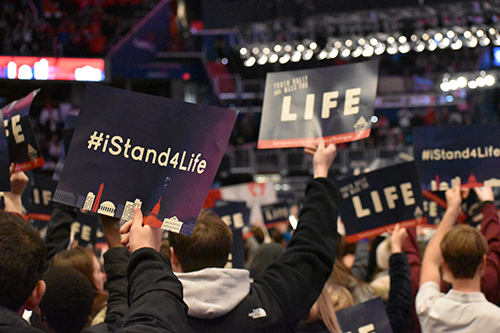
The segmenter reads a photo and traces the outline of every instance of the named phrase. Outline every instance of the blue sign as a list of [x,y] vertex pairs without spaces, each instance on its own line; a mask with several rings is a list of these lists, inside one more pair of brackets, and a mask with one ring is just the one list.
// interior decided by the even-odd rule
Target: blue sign
[[478,124],[465,126],[440,126],[416,127],[412,129],[414,154],[421,183],[422,189],[433,191],[451,189],[453,180],[460,181],[462,186],[475,187],[484,185],[493,187],[500,186],[500,135],[500,124]]
[[216,214],[233,230],[240,229],[250,224],[249,220],[250,218],[250,210],[247,206],[246,202],[242,201],[235,201],[217,200],[214,207],[211,210]]
[[285,202],[274,203],[276,204],[264,205],[261,206],[262,212],[263,217],[266,228],[270,229],[275,228],[276,224],[285,223],[289,224],[290,210],[289,204]]
[[84,94],[82,105],[77,124],[54,197],[54,201],[125,220],[130,220],[133,208],[137,206],[143,210],[146,224],[179,233],[190,235],[200,210],[212,183],[223,155],[236,118],[236,111],[227,109],[192,104],[96,84],[88,84]]
[[381,169],[354,177],[348,178],[338,182],[341,196],[340,214],[345,226],[348,243],[378,235],[391,229],[390,225],[401,222],[403,227],[410,227],[427,222],[423,216],[422,203],[422,195],[415,165],[412,161]]
[[325,144],[346,142],[363,139],[369,136],[371,128],[371,119],[373,115],[378,75],[378,61],[370,61],[355,64],[295,71],[267,73],[261,124],[258,145],[258,149],[300,147],[315,143],[322,136],[325,140]]
[[22,99],[14,101],[1,109],[5,131],[7,137],[9,156],[10,161],[15,164],[15,172],[26,171],[43,166],[45,162],[38,147],[29,117],[29,109],[34,98],[40,90],[38,88]]
[[379,297],[360,304],[337,311],[336,313],[339,325],[344,333],[392,333],[392,331],[388,317],[382,299]]

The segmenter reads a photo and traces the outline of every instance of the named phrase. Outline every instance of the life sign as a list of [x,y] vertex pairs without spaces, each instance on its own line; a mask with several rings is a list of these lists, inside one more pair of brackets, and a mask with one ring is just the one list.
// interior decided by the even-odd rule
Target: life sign
[[216,200],[214,208],[213,206],[212,211],[216,214],[233,230],[240,229],[244,227],[249,225],[250,214],[250,210],[247,206],[246,202],[242,201],[236,201]]
[[268,73],[266,79],[266,83],[258,145],[258,149],[301,147],[311,144],[316,143],[318,138],[323,137],[326,144],[346,142],[358,140],[368,137],[371,129],[371,118],[373,114],[378,74],[378,61],[370,61],[355,64],[295,71]]
[[285,202],[275,203],[276,204],[265,205],[261,206],[262,212],[264,219],[265,226],[269,229],[274,228],[276,224],[283,223],[289,223],[290,209],[289,205]]
[[500,124],[476,124],[464,126],[436,126],[414,127],[412,131],[415,160],[420,177],[422,189],[431,191],[444,190],[452,187],[452,182],[456,181],[467,187],[473,187],[486,185],[493,187],[500,186],[500,135]]
[[342,332],[349,333],[393,333],[382,299],[379,297],[335,312]]
[[15,172],[26,171],[43,166],[45,162],[38,147],[29,117],[29,109],[34,98],[40,89],[36,89],[24,98],[12,102],[0,110],[3,117],[3,123],[8,144],[9,156],[10,161],[15,164]]
[[381,169],[358,176],[345,179],[339,182],[339,186],[341,197],[341,218],[345,225],[347,241],[352,242],[378,235],[390,230],[395,223],[401,222],[403,227],[409,227],[426,222],[422,208],[422,195],[415,165],[413,161]]

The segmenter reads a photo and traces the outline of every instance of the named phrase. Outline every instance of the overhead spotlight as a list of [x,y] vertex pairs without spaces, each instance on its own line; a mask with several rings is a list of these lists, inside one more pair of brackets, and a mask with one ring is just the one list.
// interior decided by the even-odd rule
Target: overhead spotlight
[[366,40],[363,38],[359,38],[357,42],[359,45],[364,46],[362,45],[366,44]]
[[288,62],[289,60],[290,62],[291,57],[289,53],[287,53],[283,54],[279,59],[279,62],[282,64],[284,64]]
[[351,39],[348,39],[344,42],[345,46],[350,47],[354,44],[353,43]]
[[335,47],[336,48],[334,48],[328,53],[327,57],[330,59],[336,58],[337,57],[339,53],[339,49]]
[[472,34],[471,32],[467,30],[467,32],[466,30],[463,34],[463,36],[468,39],[473,36],[472,35]]
[[292,55],[291,60],[293,62],[299,62],[301,58],[302,54],[302,53],[298,51],[294,51]]
[[459,88],[464,88],[466,87],[468,82],[467,83],[467,79],[463,76],[460,77],[456,79],[458,80],[456,80]]
[[484,36],[483,37],[479,39],[479,44],[484,47],[485,46],[489,45],[491,41],[488,37]]
[[377,43],[377,46],[376,44],[374,52],[376,55],[380,55],[384,53],[386,49],[386,47],[385,43]]
[[244,47],[240,48],[239,52],[241,56],[244,56],[248,54],[248,49]]
[[452,38],[456,36],[454,35],[456,35],[454,31],[450,30],[448,30],[446,34],[447,37],[451,39]]
[[297,51],[302,52],[305,50],[305,46],[302,44],[298,44],[296,48]]
[[485,78],[483,77],[477,77],[476,80],[477,86],[480,87],[484,87],[486,84]]
[[280,44],[276,44],[274,47],[274,51],[278,53],[279,52],[282,50],[282,46]]
[[341,52],[341,56],[345,58],[349,57],[349,56],[351,52],[348,48],[344,47],[343,48]]
[[463,42],[459,39],[458,39],[454,42],[453,42],[451,46],[453,50],[458,50],[463,47]]
[[398,49],[399,51],[400,52],[404,54],[409,52],[411,49],[409,44],[407,43],[403,43],[405,44],[400,45]]
[[251,57],[247,59],[244,62],[244,66],[248,67],[252,67],[256,62],[256,58],[255,57]]
[[430,39],[430,37],[428,33],[423,33],[421,39],[422,37],[422,40],[426,41]]
[[494,76],[492,75],[486,75],[484,78],[486,86],[492,86],[494,85],[496,81]]
[[473,80],[468,82],[468,87],[471,89],[476,89],[478,86],[477,82]]
[[314,50],[316,50],[318,46],[316,42],[311,42],[309,45],[309,49]]
[[252,48],[252,53],[255,55],[259,54],[260,50],[259,47],[256,46]]
[[270,52],[270,48],[268,47],[264,47],[262,51],[263,54],[268,55]]
[[268,61],[270,63],[276,63],[278,61],[279,57],[276,53],[274,53],[270,55]]
[[473,48],[477,46],[478,43],[478,39],[476,37],[472,36],[467,40],[466,44],[469,48]]
[[402,35],[402,37],[401,35],[398,39],[399,43],[403,44],[407,42],[407,38],[406,37]]
[[443,38],[443,34],[439,32],[434,35],[434,40],[438,42],[440,42]]
[[291,52],[293,48],[292,45],[288,44],[284,47],[285,52]]
[[450,90],[457,90],[459,86],[457,80],[452,79],[452,80],[449,81],[449,84]]
[[418,41],[415,46],[415,50],[416,52],[420,52],[424,51],[426,46],[425,42],[421,41]]
[[389,36],[386,41],[388,42],[386,43],[393,44],[396,42],[396,41],[394,37],[390,36]]
[[306,60],[310,60],[313,57],[314,53],[314,51],[310,49],[307,50],[307,51],[302,54],[302,59],[308,61]]
[[363,51],[362,50],[362,55],[365,57],[371,57],[374,53],[374,47],[370,45],[366,45]]
[[449,91],[450,90],[450,86],[448,82],[447,81],[443,81],[440,85],[440,89],[445,92]]
[[448,47],[449,47],[450,43],[450,39],[448,38],[443,38],[438,44],[438,45],[440,49],[444,49]]
[[418,38],[419,37],[415,34],[413,34],[411,35],[411,39],[413,42],[417,42]]
[[495,35],[499,32],[494,28],[492,27],[488,29],[488,33],[491,35]]
[[477,38],[478,37],[482,37],[484,35],[484,31],[482,30],[477,30],[476,33]]
[[497,36],[493,41],[494,45],[498,46],[499,44],[500,46],[500,36]]
[[352,52],[352,57],[356,58],[360,56],[361,56],[363,49],[361,46],[359,46],[353,51]]
[[387,46],[387,53],[393,55],[397,53],[398,51],[398,46],[394,44],[390,44],[392,45]]
[[318,59],[321,60],[325,59],[327,57],[328,53],[326,50],[322,50],[317,56]]
[[375,115],[374,114],[371,118],[371,121],[372,123],[376,123],[378,121],[378,117]]
[[371,38],[369,43],[371,44],[369,45],[376,46],[378,42],[377,38],[373,38],[375,37]]
[[437,46],[436,40],[435,42],[433,39],[429,39],[427,46],[426,46],[429,51],[433,51],[436,50]]
[[257,64],[262,65],[266,64],[268,60],[268,56],[264,54],[260,56],[257,60]]

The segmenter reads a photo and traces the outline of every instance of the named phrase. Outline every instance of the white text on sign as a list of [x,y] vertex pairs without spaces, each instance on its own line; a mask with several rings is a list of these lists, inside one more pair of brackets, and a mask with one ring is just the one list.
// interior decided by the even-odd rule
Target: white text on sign
[[[414,195],[412,188],[412,184],[409,182],[400,184],[400,191],[403,202],[405,206],[410,206],[415,204],[415,200]],[[396,206],[396,202],[399,198],[398,191],[396,186],[390,186],[383,189],[383,192],[388,209],[394,209]],[[352,199],[356,215],[359,218],[365,217],[371,214],[370,208],[364,208],[359,196],[353,196]],[[375,190],[370,192],[373,209],[378,213],[382,212],[384,208],[383,207],[381,199],[379,192]]]
[[[360,100],[359,96],[361,93],[361,88],[346,89],[345,96],[344,110],[343,115],[353,115],[358,113]],[[330,117],[330,110],[336,108],[338,104],[337,99],[339,95],[338,91],[324,92],[323,94],[321,118],[325,119]],[[297,114],[291,112],[292,96],[284,96],[282,106],[281,121],[294,121],[298,118]],[[304,117],[304,120],[309,120],[313,119],[314,111],[315,94],[307,94],[306,97]]]
[[[17,144],[23,142],[24,142],[25,138],[23,134],[22,133],[22,128],[20,124],[19,125],[21,116],[19,114],[13,116],[10,121],[12,128],[12,132],[14,137]],[[5,118],[4,123],[7,138],[9,136],[9,132],[8,128],[9,124],[9,120]]]

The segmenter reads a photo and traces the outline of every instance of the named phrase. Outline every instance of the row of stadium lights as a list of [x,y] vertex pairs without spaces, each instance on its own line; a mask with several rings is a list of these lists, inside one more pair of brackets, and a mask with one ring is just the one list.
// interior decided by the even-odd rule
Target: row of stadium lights
[[467,88],[473,89],[493,86],[496,82],[496,78],[491,74],[481,71],[477,77],[468,80],[465,76],[460,76],[456,78],[451,78],[448,76],[443,77],[442,81],[440,85],[440,89],[444,92],[454,91],[455,90]]
[[385,52],[391,55],[399,53],[405,54],[411,51],[421,52],[425,50],[432,51],[449,48],[457,51],[463,47],[474,48],[478,46],[500,45],[500,34],[496,28],[476,28],[466,29],[456,26],[453,30],[438,31],[430,29],[420,34],[413,34],[408,38],[403,35],[385,36],[380,33],[370,37],[349,38],[342,41],[330,37],[325,48],[320,50],[317,43],[308,39],[295,45],[291,43],[278,43],[273,46],[262,44],[258,44],[251,47],[244,46],[239,49],[240,56],[244,61],[244,66],[251,67],[256,64],[261,65],[268,63],[277,63],[284,64],[290,62],[309,61],[315,56],[318,60],[340,58],[356,58],[363,57],[368,58],[375,55],[381,55]]

